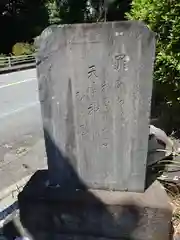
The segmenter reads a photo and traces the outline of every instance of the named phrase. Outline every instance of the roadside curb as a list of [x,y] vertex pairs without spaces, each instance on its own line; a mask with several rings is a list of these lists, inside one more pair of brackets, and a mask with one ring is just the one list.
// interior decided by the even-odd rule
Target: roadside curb
[[12,199],[12,203],[17,200],[17,196],[20,191],[22,190],[25,185],[29,180],[31,178],[32,174],[29,175],[25,177],[13,184],[7,187],[0,191],[0,212],[1,210],[1,206],[2,200],[4,203],[5,199],[7,199],[8,197],[9,200]]
[[27,70],[32,68],[36,68],[36,63],[33,63],[29,64],[24,64],[16,66],[14,66],[10,68],[6,67],[7,68],[0,68],[0,75],[2,74],[14,72],[23,70]]
[[0,192],[0,228],[2,228],[3,227],[5,222],[10,218],[11,220],[11,217],[17,215],[18,211],[18,196],[19,192],[21,192],[23,188],[29,180],[31,178],[32,174],[25,177],[18,181],[14,184],[10,185],[9,187],[5,188],[1,191]]

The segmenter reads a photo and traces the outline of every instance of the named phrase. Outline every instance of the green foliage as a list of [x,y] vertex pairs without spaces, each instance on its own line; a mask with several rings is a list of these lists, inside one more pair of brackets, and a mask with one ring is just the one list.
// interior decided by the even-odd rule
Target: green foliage
[[1,40],[0,48],[0,52],[8,54],[10,53],[13,45],[18,42],[33,42],[33,39],[40,35],[45,28],[51,24],[55,24],[59,23],[66,24],[77,23],[90,22],[94,22],[108,20],[106,21],[120,20],[124,20],[124,13],[128,11],[130,0],[62,0],[4,0],[0,2],[0,28],[2,33]]
[[105,21],[124,20],[124,13],[127,12],[130,6],[130,2],[133,0],[98,0],[100,1],[94,0],[52,0],[50,1],[55,2],[58,7],[59,16],[61,20],[62,23],[75,23],[92,22]]
[[0,68],[2,68],[8,66],[8,62],[6,57],[8,57],[4,54],[0,54]]
[[59,0],[58,3],[59,10],[61,21],[61,22],[65,24],[80,23],[84,22],[86,18],[87,8],[87,0]]
[[155,98],[159,101],[164,101],[168,106],[176,105],[176,106],[180,104],[180,2],[175,0],[133,0],[131,12],[127,14],[128,19],[134,20],[142,20],[148,25],[150,29],[157,33],[157,43],[156,52],[155,69],[154,76],[156,92]]
[[1,53],[0,56],[0,58],[8,57],[6,55]]
[[103,0],[99,1],[95,0],[91,0],[89,1],[93,10],[93,21],[120,21],[125,19],[125,12],[129,11],[130,7],[130,2],[131,4],[132,0]]
[[59,8],[57,4],[57,1],[55,0],[49,0],[46,5],[47,10],[48,8],[49,23],[52,24],[59,24],[61,20],[60,17],[60,13]]
[[17,43],[13,46],[12,51],[13,55],[18,56],[23,55],[27,55],[31,54],[35,52],[35,49],[33,45],[28,43]]
[[33,38],[40,34],[43,29],[48,26],[49,22],[48,10],[46,6],[47,0],[6,0],[4,1],[0,1],[0,21],[1,37],[0,52],[9,54],[11,51],[13,45],[18,42],[29,42],[33,41]]

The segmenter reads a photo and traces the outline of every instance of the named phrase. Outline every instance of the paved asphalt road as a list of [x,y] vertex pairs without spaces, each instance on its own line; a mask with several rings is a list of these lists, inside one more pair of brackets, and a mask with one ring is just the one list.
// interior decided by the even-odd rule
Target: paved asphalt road
[[[0,185],[0,189],[23,177],[27,174],[27,169],[32,167],[41,167],[43,159],[41,159],[45,154],[44,148],[42,126],[39,101],[38,96],[38,88],[36,76],[36,69],[27,70],[0,75],[0,179],[1,177]],[[28,160],[28,155],[32,157]],[[21,169],[22,165],[24,168]],[[32,154],[33,149],[34,153]]]

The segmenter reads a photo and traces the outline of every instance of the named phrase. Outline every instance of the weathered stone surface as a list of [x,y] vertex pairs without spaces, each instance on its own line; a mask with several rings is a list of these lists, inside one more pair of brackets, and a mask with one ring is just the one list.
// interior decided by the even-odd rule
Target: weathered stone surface
[[67,182],[74,182],[74,188],[79,188],[72,172],[75,171],[84,184],[94,189],[103,189],[133,191],[143,192],[145,187],[145,178],[148,138],[148,128],[152,83],[152,72],[155,46],[154,35],[140,22],[112,22],[107,23],[83,24],[58,26],[41,44],[40,50],[37,58],[40,99],[41,103],[50,178],[50,183],[62,185]]
[[[102,238],[112,239],[161,240],[170,240],[171,221],[172,213],[166,192],[159,182],[155,182],[145,193],[136,193],[100,190],[90,190],[86,189],[77,191],[65,192],[60,188],[52,188],[46,187],[46,182],[48,178],[47,173],[42,171],[37,173],[30,181],[23,191],[19,196],[20,217],[23,225],[35,239],[40,239],[36,237],[41,233],[46,235],[51,234],[54,236],[58,234],[64,234],[74,240],[76,239],[80,240],[84,235],[84,239],[88,239],[88,235],[94,237],[94,239]],[[61,239],[68,239],[67,236]],[[78,235],[81,237],[74,237]]]
[[[114,240],[114,238],[109,238],[99,237],[87,236],[73,235],[73,236],[70,234],[51,234],[39,233],[37,234],[35,239],[42,240],[51,240],[49,239],[58,240]],[[124,239],[119,239],[118,237],[118,240],[126,240]]]

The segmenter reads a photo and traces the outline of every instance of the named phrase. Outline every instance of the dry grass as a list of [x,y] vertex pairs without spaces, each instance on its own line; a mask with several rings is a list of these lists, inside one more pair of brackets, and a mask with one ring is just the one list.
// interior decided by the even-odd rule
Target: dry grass
[[173,215],[172,222],[174,229],[174,236],[176,236],[175,240],[176,239],[180,239],[180,185],[179,185],[172,183],[165,183],[164,185],[165,189],[167,192],[170,198],[170,204],[172,205],[173,211]]
[[175,228],[175,229],[180,230],[180,197],[175,197],[177,198],[173,198],[171,202],[173,209],[173,224]]
[[[172,223],[173,223],[175,240],[177,239],[179,240],[180,238],[180,183],[178,184],[172,182],[168,182],[164,179],[163,181],[160,181],[163,185],[166,191],[170,198],[170,202],[172,206],[173,210],[173,214]],[[179,151],[174,151],[170,153],[173,155],[173,160],[162,160],[158,162],[159,166],[164,166],[168,165],[170,168],[172,166],[180,170],[180,155]],[[168,154],[167,150],[165,150]],[[178,161],[177,159],[176,157],[178,157]],[[161,149],[160,151],[162,151]],[[165,168],[166,170],[166,167]]]
[[173,215],[172,222],[174,229],[174,239],[180,239],[180,195],[176,195],[178,196],[172,198],[171,202],[173,209]]

